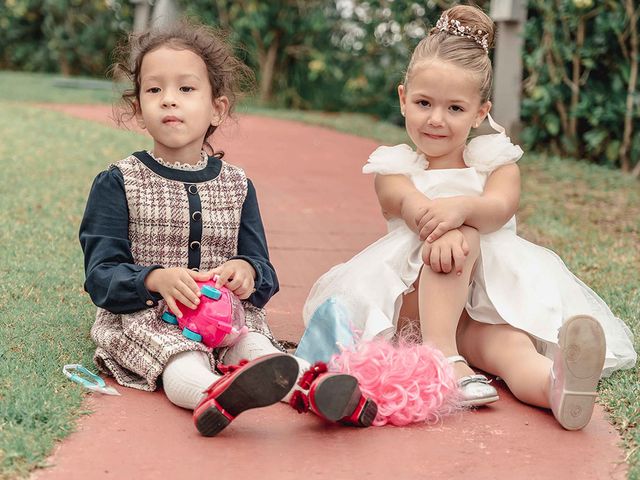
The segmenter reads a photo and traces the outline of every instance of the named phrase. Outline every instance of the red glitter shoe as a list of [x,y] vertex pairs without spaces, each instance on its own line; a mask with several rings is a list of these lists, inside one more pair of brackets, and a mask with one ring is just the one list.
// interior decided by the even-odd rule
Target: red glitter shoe
[[278,353],[264,356],[249,362],[242,360],[238,366],[221,366],[224,376],[219,380],[215,382],[204,392],[208,395],[199,404],[194,411],[193,416],[195,426],[202,435],[210,437],[218,434],[241,413],[249,409],[268,406],[278,402],[292,389],[298,375],[298,363],[294,358],[285,354]]
[[308,394],[296,389],[291,398],[290,405],[300,413],[311,410],[319,416],[329,421],[341,423],[347,425],[361,427],[370,427],[377,414],[377,406],[374,401],[365,397],[361,392],[356,378],[348,374],[334,373],[328,373],[326,364],[319,362],[310,367],[298,381],[298,385],[304,390],[308,390]]

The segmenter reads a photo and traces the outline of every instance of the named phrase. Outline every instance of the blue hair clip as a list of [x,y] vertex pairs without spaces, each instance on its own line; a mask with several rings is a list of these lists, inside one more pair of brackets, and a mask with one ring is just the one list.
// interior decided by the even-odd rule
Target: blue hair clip
[[80,364],[66,364],[62,370],[65,376],[71,380],[81,385],[88,390],[109,395],[121,395],[115,388],[106,385],[105,381],[99,376],[93,373]]

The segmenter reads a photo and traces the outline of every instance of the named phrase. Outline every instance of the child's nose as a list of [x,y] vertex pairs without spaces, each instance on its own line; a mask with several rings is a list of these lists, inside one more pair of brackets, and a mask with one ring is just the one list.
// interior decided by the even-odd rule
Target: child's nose
[[174,97],[170,93],[166,93],[163,98],[162,101],[162,105],[165,106],[163,107],[176,106],[176,103]]
[[436,108],[432,109],[431,114],[428,119],[428,123],[433,126],[442,126],[443,124],[443,115],[440,109]]

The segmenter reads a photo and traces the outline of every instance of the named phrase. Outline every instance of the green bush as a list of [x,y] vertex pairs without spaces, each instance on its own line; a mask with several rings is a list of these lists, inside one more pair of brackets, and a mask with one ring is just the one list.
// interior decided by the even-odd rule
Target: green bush
[[[524,98],[522,104],[522,114],[525,126],[521,136],[528,147],[550,146],[557,153],[630,170],[640,155],[640,97],[636,90],[639,80],[631,78],[632,65],[640,60],[637,48],[634,53],[633,41],[637,42],[638,16],[634,0],[553,0],[529,0],[529,17],[526,27]],[[635,8],[635,22],[631,23],[628,6],[632,13]],[[630,117],[625,127],[625,114]],[[628,140],[624,140],[626,127]],[[625,145],[626,153],[620,150]]]
[[[261,0],[178,0],[179,4],[187,16],[195,17],[204,22],[219,27],[228,33],[244,61],[256,71],[258,79],[258,97],[262,103],[305,109],[344,109],[344,104],[330,101],[329,96],[322,96],[322,101],[317,101],[317,86],[324,88],[330,83],[330,76],[321,64],[324,56],[332,50],[330,37],[332,23],[336,15],[335,5],[323,0],[273,0],[268,2]],[[335,69],[339,71],[340,65],[335,65]]]
[[[401,124],[396,93],[413,48],[435,23],[442,10],[458,2],[445,0],[422,2],[411,0],[358,0],[329,2],[325,0],[176,0],[187,14],[227,30],[236,44],[241,45],[241,56],[257,73],[261,103],[288,108],[364,112]],[[527,149],[546,151],[640,173],[640,96],[638,92],[638,0],[528,0],[528,18],[525,35],[521,141]],[[103,76],[112,49],[119,37],[131,28],[132,7],[128,0],[4,0],[0,5],[0,68],[76,73]],[[491,0],[468,2],[488,9]]]
[[44,72],[60,72],[66,75],[79,74],[98,76],[103,76],[111,60],[111,53],[118,40],[131,29],[132,19],[132,8],[128,0],[4,0],[0,5],[0,68]]

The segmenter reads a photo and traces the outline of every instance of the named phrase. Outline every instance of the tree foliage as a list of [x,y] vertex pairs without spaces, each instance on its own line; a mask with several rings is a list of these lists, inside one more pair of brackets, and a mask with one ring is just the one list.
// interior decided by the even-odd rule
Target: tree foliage
[[588,159],[598,163],[619,166],[627,172],[636,164],[635,172],[640,173],[640,97],[637,92],[638,49],[638,7],[633,0],[602,0],[595,3],[591,0],[531,0],[525,33],[526,49],[524,57],[525,77],[523,88],[522,114],[525,126],[522,136],[527,146],[549,146],[559,154]]
[[[366,112],[400,123],[396,91],[414,47],[435,23],[442,10],[459,2],[444,0],[177,0],[185,13],[228,31],[234,43],[242,46],[241,56],[258,73],[260,101],[273,105],[301,109]],[[551,150],[559,154],[606,164],[640,175],[640,96],[638,92],[638,63],[640,59],[638,33],[640,12],[637,0],[528,0],[528,19],[525,29],[524,74],[522,105],[523,130],[520,138],[529,149]],[[101,75],[109,62],[109,51],[131,24],[132,8],[128,0],[6,0],[0,3],[0,67]],[[466,1],[488,10],[490,0]]]
[[102,76],[110,62],[110,55],[117,41],[131,29],[132,19],[132,8],[128,0],[4,0],[0,5],[0,68],[18,69],[30,71],[59,71],[65,74],[79,74]]
[[313,79],[313,70],[309,70],[309,63],[321,57],[323,50],[331,47],[328,36],[329,26],[329,17],[335,12],[330,3],[322,0],[276,0],[267,2],[252,0],[181,0],[179,3],[187,15],[196,17],[205,22],[218,26],[229,33],[232,40],[244,50],[245,61],[257,71],[259,82],[259,98],[266,103],[275,103],[302,108],[308,107],[301,93]]

